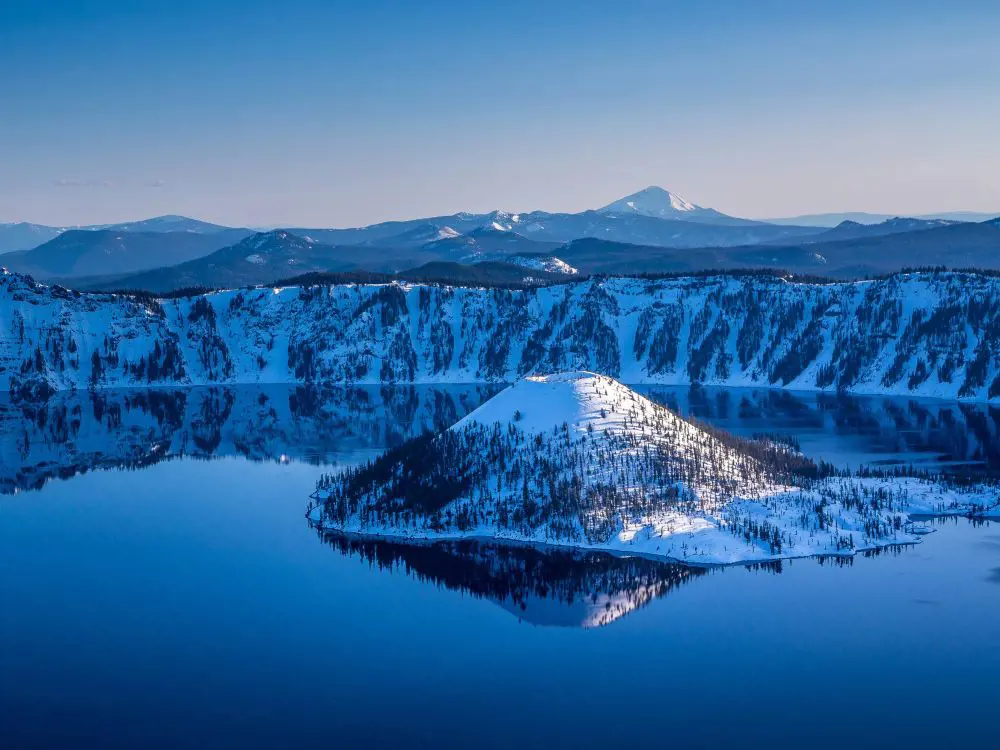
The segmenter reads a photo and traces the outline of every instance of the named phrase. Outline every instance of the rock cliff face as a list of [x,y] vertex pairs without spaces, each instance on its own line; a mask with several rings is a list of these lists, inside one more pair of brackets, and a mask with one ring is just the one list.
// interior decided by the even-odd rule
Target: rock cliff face
[[107,295],[85,295],[33,283],[29,278],[5,272],[0,278],[0,389],[26,395],[55,390],[174,384],[301,383],[436,383],[513,381],[525,375],[584,369],[607,374],[627,383],[706,384],[912,395],[983,400],[1000,399],[1000,278],[968,273],[903,274],[876,281],[829,284],[794,283],[766,276],[717,276],[656,280],[617,278],[522,290],[410,285],[353,285],[233,291],[159,301]]

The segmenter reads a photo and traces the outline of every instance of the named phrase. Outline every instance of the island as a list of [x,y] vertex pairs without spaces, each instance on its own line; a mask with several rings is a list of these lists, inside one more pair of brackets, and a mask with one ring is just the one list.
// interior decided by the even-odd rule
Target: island
[[779,440],[743,438],[678,415],[607,376],[581,371],[525,378],[508,387],[448,429],[416,437],[366,463],[320,479],[306,514],[321,531],[415,542],[462,539],[488,539],[513,543],[551,545],[648,556],[696,564],[732,564],[818,555],[846,555],[890,545],[914,543],[930,530],[919,516],[1000,517],[1000,499],[994,484],[968,483],[908,470],[846,472],[809,458]]

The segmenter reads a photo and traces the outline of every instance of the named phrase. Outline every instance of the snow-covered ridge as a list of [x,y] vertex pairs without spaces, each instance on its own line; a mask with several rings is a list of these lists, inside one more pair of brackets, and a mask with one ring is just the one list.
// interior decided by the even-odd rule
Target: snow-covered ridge
[[81,295],[5,272],[0,277],[0,389],[19,393],[156,384],[267,383],[409,383],[512,382],[526,375],[581,369],[604,373],[627,383],[710,384],[989,400],[1000,399],[1000,278],[954,273],[905,274],[875,281],[828,284],[793,283],[771,277],[726,275],[658,280],[618,278],[520,290],[392,284],[244,290],[157,301],[110,295]]
[[320,480],[309,518],[321,528],[339,533],[417,540],[487,538],[634,553],[698,563],[729,563],[826,554],[840,554],[917,541],[925,529],[910,522],[910,514],[1000,515],[1000,496],[994,487],[952,488],[931,480],[908,477],[852,477],[827,474],[809,460],[772,443],[745,440],[685,420],[612,379],[591,372],[520,380],[438,436],[415,438],[370,464]]
[[510,255],[499,259],[504,262],[533,270],[545,271],[551,273],[558,273],[568,275],[575,275],[579,273],[578,269],[572,266],[556,256],[518,255]]

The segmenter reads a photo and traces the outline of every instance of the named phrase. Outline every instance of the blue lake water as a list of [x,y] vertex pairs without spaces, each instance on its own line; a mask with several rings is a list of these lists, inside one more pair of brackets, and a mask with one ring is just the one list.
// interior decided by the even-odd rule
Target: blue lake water
[[[845,563],[802,559],[776,567],[703,570],[595,555],[560,555],[471,544],[412,548],[321,539],[302,518],[307,496],[319,474],[373,455],[412,434],[450,424],[489,395],[489,388],[339,390],[318,393],[277,387],[66,396],[32,408],[0,399],[0,719],[0,746],[5,748],[612,747],[641,743],[659,747],[989,747],[997,742],[995,711],[1000,699],[1000,525],[949,519],[919,545]],[[645,389],[669,404],[735,431],[791,433],[809,454],[842,464],[900,461],[994,473],[1000,468],[1000,411],[983,406],[742,391]]]

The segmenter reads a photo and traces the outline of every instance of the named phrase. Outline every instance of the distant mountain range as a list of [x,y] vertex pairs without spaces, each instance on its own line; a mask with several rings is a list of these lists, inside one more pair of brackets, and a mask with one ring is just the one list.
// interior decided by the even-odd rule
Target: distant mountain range
[[654,273],[763,267],[840,277],[864,276],[915,266],[999,267],[996,222],[965,222],[952,218],[881,217],[871,214],[854,215],[832,226],[761,222],[734,217],[695,204],[654,185],[597,209],[577,213],[511,212],[461,213],[342,229],[300,227],[258,233],[174,215],[124,223],[71,229],[27,224],[0,225],[0,249],[3,266],[45,280],[85,289],[131,288],[162,292],[183,288],[266,284],[307,273],[367,272],[404,275],[428,265],[458,282],[474,279],[510,284],[517,274],[533,270],[537,279],[574,273]]
[[939,267],[1000,269],[1000,222],[927,224],[908,221],[894,223],[895,228],[918,227],[891,233],[892,225],[847,225],[792,243],[748,245],[733,247],[673,248],[625,243],[589,237],[560,244],[536,242],[512,232],[481,230],[408,248],[324,244],[283,230],[252,235],[238,243],[184,263],[127,274],[78,279],[73,285],[84,290],[143,290],[159,293],[194,287],[230,288],[274,283],[310,273],[380,273],[410,280],[431,280],[455,283],[532,284],[562,279],[578,274],[686,273],[709,270],[778,269],[804,275],[849,279],[883,274],[909,267]]
[[[882,214],[862,212],[844,212],[840,213],[828,213],[812,214],[783,218],[762,219],[766,223],[784,225],[823,227],[832,228],[846,221],[862,224],[878,224],[897,217],[893,214]],[[991,213],[960,211],[916,215],[911,218],[931,221],[938,220],[978,223],[1000,217],[1000,211]]]
[[254,234],[235,244],[175,265],[147,270],[134,274],[84,283],[82,287],[138,289],[161,293],[183,288],[200,287],[236,287],[263,284],[305,273],[343,271],[351,269],[354,265],[338,257],[337,249],[281,230]]
[[781,247],[750,247],[731,250],[748,266],[771,266],[842,278],[852,278],[891,272],[903,268],[930,267],[1000,269],[1000,221],[993,220],[980,223],[955,223],[931,228],[823,242],[804,242]]
[[166,215],[138,221],[113,224],[78,226],[49,226],[25,222],[7,223],[0,223],[0,254],[21,250],[29,250],[57,237],[65,232],[74,230],[87,231],[149,232],[157,233],[182,232],[209,234],[231,232],[233,228],[176,215]]
[[460,283],[511,283],[552,280],[577,271],[544,251],[548,245],[531,241],[512,233],[484,230],[431,242],[419,247],[376,247],[365,245],[330,245],[283,230],[252,234],[233,245],[185,262],[129,274],[105,275],[78,279],[73,286],[88,290],[99,289],[140,290],[161,293],[197,287],[228,288],[268,284],[310,274],[346,273],[350,272],[390,274],[413,280],[439,280]]
[[96,225],[84,227],[80,229],[121,231],[132,232],[162,232],[166,233],[183,232],[202,234],[212,234],[233,231],[234,228],[176,215],[166,215],[138,221],[106,225]]
[[118,229],[99,230],[67,230],[34,249],[7,253],[3,256],[2,266],[43,279],[64,279],[132,273],[151,268],[173,265],[203,256],[245,238],[249,230],[226,229],[208,234],[189,232],[126,231]]
[[773,268],[796,273],[847,279],[884,274],[905,268],[930,267],[1000,269],[1000,222],[992,221],[976,224],[960,223],[885,234],[879,234],[885,227],[866,227],[872,231],[840,240],[836,237],[850,234],[848,226],[825,241],[811,237],[800,242],[721,248],[679,249],[636,246],[593,239],[576,240],[555,251],[556,255],[582,272],[615,274],[693,272],[705,270]]
[[915,218],[893,217],[878,223],[868,224],[847,220],[828,230],[810,237],[804,241],[822,242],[873,237],[942,227],[960,223],[942,219],[921,219]]
[[20,250],[27,250],[38,246],[58,236],[65,229],[24,222],[0,224],[0,254]]
[[671,247],[690,247],[739,245],[815,234],[822,230],[812,227],[780,226],[727,217],[702,222],[695,216],[667,218],[654,217],[630,209],[618,212],[609,208],[575,213],[552,213],[539,211],[523,214],[496,211],[484,214],[461,213],[445,216],[390,222],[352,229],[288,228],[293,233],[332,245],[413,246],[426,236],[432,241],[446,240],[478,231],[513,232],[536,241],[562,243],[583,237],[599,237],[612,240]]

